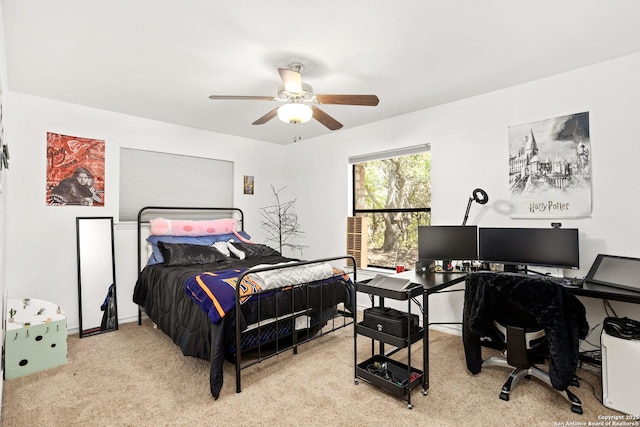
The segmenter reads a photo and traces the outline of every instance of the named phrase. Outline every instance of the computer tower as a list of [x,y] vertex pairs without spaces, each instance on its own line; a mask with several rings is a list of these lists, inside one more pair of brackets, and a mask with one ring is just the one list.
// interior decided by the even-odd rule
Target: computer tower
[[640,396],[637,392],[637,387],[640,382],[640,370],[638,366],[640,359],[640,340],[619,338],[611,335],[603,330],[601,336],[602,364],[602,402],[604,406],[622,412],[633,415],[640,415]]

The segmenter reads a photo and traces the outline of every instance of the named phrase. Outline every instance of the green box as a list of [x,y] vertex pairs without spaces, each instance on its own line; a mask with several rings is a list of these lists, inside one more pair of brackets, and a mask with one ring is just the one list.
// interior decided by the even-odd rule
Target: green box
[[5,379],[11,379],[59,366],[67,363],[67,323],[65,314],[54,304],[40,300],[27,300],[9,299],[7,303],[7,327],[5,337]]

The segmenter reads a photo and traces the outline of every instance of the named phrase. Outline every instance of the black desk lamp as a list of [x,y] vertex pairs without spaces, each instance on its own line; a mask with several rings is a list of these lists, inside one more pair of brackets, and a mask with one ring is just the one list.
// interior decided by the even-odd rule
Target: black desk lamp
[[[465,226],[468,218],[471,205],[474,200],[479,204],[486,204],[488,201],[488,197],[487,193],[483,190],[478,188],[473,190],[472,194],[469,198],[468,203],[463,221],[461,226]],[[451,264],[452,260],[444,259],[443,262],[443,270],[448,271],[452,271],[453,268]]]
[[483,190],[479,188],[473,190],[472,194],[469,198],[467,207],[466,211],[462,225],[465,226],[469,215],[470,208],[473,201],[477,202],[477,203],[482,205],[488,203],[488,197],[487,193]]

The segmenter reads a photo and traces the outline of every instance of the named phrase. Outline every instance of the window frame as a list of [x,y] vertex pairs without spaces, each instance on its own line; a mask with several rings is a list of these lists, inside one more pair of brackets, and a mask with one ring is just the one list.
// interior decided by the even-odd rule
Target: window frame
[[[352,189],[351,187],[352,197],[351,204],[352,216],[371,214],[400,213],[423,213],[430,216],[431,212],[431,207],[409,208],[373,209],[360,209],[356,208],[357,191],[356,186],[357,181],[356,176],[356,165],[374,161],[388,159],[394,157],[399,157],[430,152],[430,144],[418,146],[405,148],[397,150],[387,151],[383,153],[374,153],[350,158],[349,162],[351,166],[351,179]],[[392,270],[396,267],[393,266],[381,266],[368,264],[369,267]]]

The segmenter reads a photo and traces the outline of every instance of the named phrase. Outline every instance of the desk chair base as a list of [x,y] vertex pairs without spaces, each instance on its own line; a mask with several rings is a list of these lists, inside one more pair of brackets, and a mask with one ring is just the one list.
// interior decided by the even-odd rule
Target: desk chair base
[[[537,378],[553,388],[548,373],[534,366],[527,368],[514,368],[511,373],[508,379],[503,386],[500,395],[500,399],[508,401],[509,397],[511,391],[523,377],[528,378],[532,376]],[[573,393],[566,389],[562,391],[554,389],[568,401],[571,403],[571,411],[578,414],[583,414],[581,402]],[[489,367],[496,366],[509,368],[513,368],[504,357],[491,357],[483,362],[482,367]],[[578,386],[577,380],[571,385]]]

